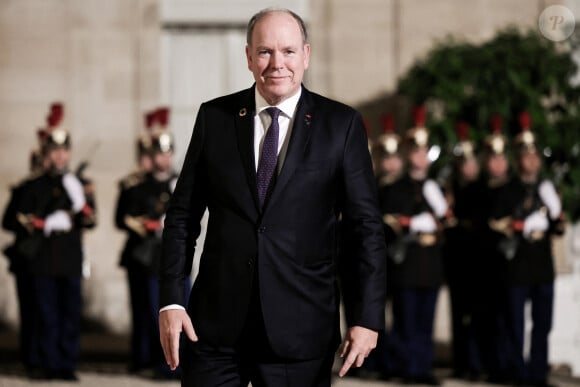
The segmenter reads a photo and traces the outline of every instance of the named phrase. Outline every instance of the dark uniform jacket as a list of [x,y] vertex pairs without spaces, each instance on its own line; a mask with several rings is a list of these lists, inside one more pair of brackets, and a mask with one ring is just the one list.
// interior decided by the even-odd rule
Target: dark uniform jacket
[[[379,199],[383,216],[383,220],[387,228],[384,232],[391,241],[391,247],[398,240],[409,236],[409,229],[397,226],[397,218],[401,216],[411,217],[424,212],[433,212],[423,194],[423,185],[426,180],[415,180],[406,175],[395,183],[384,187],[379,190]],[[423,245],[417,240],[406,242],[406,250],[402,262],[392,265],[390,277],[394,287],[439,287],[443,281],[443,269],[441,255],[440,237],[433,244]]]
[[[521,232],[515,232],[516,245],[517,247],[514,257],[506,262],[507,283],[511,285],[527,285],[546,284],[554,281],[554,269],[551,237],[555,234],[563,234],[563,221],[559,220],[550,220],[550,226],[548,230],[542,233],[538,239],[525,238]],[[539,183],[529,184],[522,182],[519,177],[514,177],[506,186],[498,203],[499,213],[510,217],[512,221],[524,221],[527,216],[538,210],[547,212],[546,206],[539,195],[538,189]]]
[[[81,274],[83,256],[81,236],[82,229],[94,227],[96,223],[94,199],[90,182],[86,180],[80,179],[84,187],[87,204],[84,209],[76,214],[72,213],[72,203],[62,183],[63,176],[59,174],[52,174],[47,172],[31,180],[22,188],[15,206],[16,224],[17,233],[26,233],[27,237],[23,241],[23,246],[19,249],[30,262],[32,274],[55,276],[76,276]],[[54,232],[45,237],[43,230],[33,228],[31,221],[32,216],[43,219],[57,210],[64,210],[70,214],[72,221],[72,230]]]
[[122,252],[120,265],[126,267],[138,267],[150,270],[152,274],[157,274],[161,251],[161,239],[160,234],[153,231],[146,230],[143,224],[144,220],[162,221],[178,174],[172,172],[166,180],[157,180],[152,173],[136,172],[123,179],[120,184],[120,188],[115,217],[116,227],[128,232],[128,237]]
[[15,236],[14,242],[5,247],[4,252],[10,263],[9,270],[15,273],[22,271],[29,271],[29,266],[30,260],[23,255],[20,250],[23,244],[28,244],[27,240],[31,237],[28,231],[21,227],[17,219],[17,208],[18,202],[26,188],[26,185],[38,175],[34,175],[25,179],[11,188],[11,195],[8,203],[5,209],[2,220],[2,226],[5,230],[13,232]]
[[463,287],[471,285],[477,273],[476,268],[480,254],[480,247],[485,218],[483,200],[484,187],[480,181],[461,183],[457,179],[453,179],[447,188],[452,198],[452,208],[454,219],[454,223],[445,229],[445,238],[443,248],[443,254],[447,281],[451,286],[455,285]]

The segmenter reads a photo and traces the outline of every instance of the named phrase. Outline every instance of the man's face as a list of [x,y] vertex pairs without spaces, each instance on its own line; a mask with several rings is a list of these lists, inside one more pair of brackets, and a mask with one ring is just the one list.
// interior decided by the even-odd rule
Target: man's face
[[401,159],[398,155],[388,155],[381,160],[381,165],[383,173],[389,176],[397,175],[402,171],[403,163]]
[[525,152],[520,156],[519,163],[521,170],[524,174],[535,175],[539,173],[541,166],[541,160],[537,152]]
[[462,176],[465,181],[470,182],[474,181],[477,179],[479,172],[479,166],[477,161],[474,157],[469,157],[462,162],[460,170]]
[[166,172],[170,170],[171,169],[172,161],[172,152],[156,152],[153,156],[153,164],[156,172]]
[[491,178],[500,178],[504,177],[507,173],[508,169],[508,162],[506,158],[503,154],[496,154],[498,155],[493,155],[488,158],[486,165],[487,171]]
[[421,171],[427,171],[430,165],[430,161],[428,157],[428,149],[425,147],[415,147],[411,150],[410,150],[408,158],[411,168]]
[[310,44],[304,44],[302,34],[297,21],[289,14],[282,12],[274,12],[265,16],[256,23],[251,38],[251,45],[246,46],[246,52],[248,67],[253,74],[258,92],[272,105],[276,105],[295,94],[301,86],[305,70],[308,68],[309,62]]
[[70,149],[60,146],[52,148],[48,152],[48,156],[47,158],[51,167],[57,171],[64,171],[67,167],[70,160]]
[[150,172],[153,168],[153,162],[151,156],[147,154],[141,154],[139,158],[139,165],[142,170],[146,172]]

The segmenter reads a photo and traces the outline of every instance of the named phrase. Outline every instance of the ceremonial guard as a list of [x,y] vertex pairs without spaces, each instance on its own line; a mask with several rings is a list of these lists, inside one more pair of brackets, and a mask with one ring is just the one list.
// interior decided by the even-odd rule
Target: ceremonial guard
[[475,328],[482,366],[486,372],[488,381],[494,383],[508,383],[508,370],[511,362],[510,358],[511,348],[507,331],[505,292],[505,256],[503,250],[510,249],[504,232],[509,228],[508,214],[502,203],[511,177],[507,152],[508,144],[507,138],[502,134],[502,117],[494,114],[491,118],[491,134],[484,138],[482,152],[481,200],[479,206],[482,219],[479,229],[480,240],[475,249],[473,270],[479,274],[472,279],[475,289],[473,307],[473,324]]
[[[159,302],[158,267],[161,256],[161,236],[163,229],[163,221],[168,202],[176,183],[177,175],[172,168],[172,158],[174,146],[174,140],[168,129],[169,109],[161,108],[147,116],[146,123],[149,132],[147,136],[139,139],[139,159],[141,163],[139,171],[128,176],[121,181],[119,198],[116,213],[116,226],[128,233],[128,238],[122,253],[121,264],[127,271],[131,305],[132,321],[130,371],[135,372],[152,368],[156,377],[170,377],[174,376],[165,365],[159,339],[158,320]],[[141,162],[148,159],[151,161],[151,170],[147,171],[147,165]]]
[[2,219],[2,228],[15,234],[15,240],[4,249],[4,254],[9,260],[9,269],[15,277],[16,291],[19,307],[19,318],[20,322],[19,337],[19,346],[21,360],[28,375],[33,378],[38,374],[40,365],[37,332],[35,325],[37,321],[36,304],[34,296],[30,257],[22,253],[33,240],[28,232],[20,227],[17,218],[17,206],[22,192],[26,190],[29,183],[45,172],[44,155],[42,151],[46,137],[46,132],[43,128],[37,131],[39,147],[31,152],[29,168],[29,175],[11,188],[11,195]]
[[[131,306],[131,324],[130,357],[129,372],[137,372],[152,365],[151,352],[151,334],[146,331],[144,321],[144,316],[149,316],[148,312],[143,315],[143,297],[142,293],[144,288],[139,274],[143,272],[142,267],[134,264],[132,257],[132,251],[135,246],[135,238],[129,237],[126,241],[123,251],[120,264],[127,269],[128,277],[129,291]],[[119,194],[116,207],[115,218],[116,225],[119,229],[129,231],[129,236],[131,236],[125,217],[132,198],[132,190],[143,182],[147,173],[151,173],[153,166],[151,155],[151,132],[156,116],[156,112],[152,111],[145,114],[145,133],[139,136],[136,142],[137,168],[119,181]]]
[[95,227],[95,211],[93,191],[91,185],[68,170],[71,151],[71,140],[68,131],[61,126],[63,107],[59,104],[54,104],[50,113],[45,146],[43,150],[48,163],[47,170],[27,183],[20,193],[14,210],[18,226],[18,233],[28,233],[26,243],[21,245],[19,252],[29,260],[31,269],[34,297],[36,303],[37,331],[36,338],[39,350],[39,377],[49,379],[77,380],[76,371],[80,348],[81,286],[81,276],[83,256],[82,247],[82,229]]
[[443,251],[445,273],[451,302],[453,366],[453,375],[458,378],[477,379],[481,371],[481,366],[473,318],[474,312],[476,286],[474,281],[478,274],[474,269],[480,236],[479,224],[482,218],[481,213],[481,187],[478,180],[479,170],[479,164],[475,152],[475,145],[469,138],[469,129],[466,122],[457,122],[456,129],[459,140],[452,149],[452,172],[449,180],[446,184],[445,191],[453,213],[454,219],[445,230],[445,240]]
[[[513,246],[506,253],[507,292],[509,331],[514,347],[515,373],[514,378],[517,383],[535,386],[548,386],[548,338],[552,325],[554,286],[554,269],[551,238],[555,234],[563,234],[564,226],[561,200],[551,180],[541,177],[542,158],[533,133],[530,128],[530,115],[524,112],[519,117],[521,132],[514,140],[516,162],[518,175],[513,178],[502,202],[510,216],[512,233],[507,235],[512,239]],[[531,303],[532,328],[528,355],[524,356],[525,316],[525,306],[527,302]]]
[[[379,201],[382,213],[387,214],[389,204],[387,202],[392,194],[394,188],[403,174],[404,168],[401,152],[401,138],[395,131],[394,120],[393,116],[389,114],[382,118],[383,133],[377,140],[374,150],[379,171],[377,180]],[[387,380],[394,376],[401,367],[397,362],[398,357],[396,351],[393,351],[389,327],[385,327],[384,331],[379,333],[379,337],[376,350],[370,354],[375,357],[379,370],[381,379]],[[386,257],[387,261],[387,300],[388,304],[392,305],[392,295],[393,273],[392,268],[394,264],[393,260]],[[384,223],[384,228],[387,247],[395,242],[397,237],[392,228],[386,223]],[[392,314],[392,307],[387,309]]]
[[400,372],[407,383],[438,385],[438,380],[432,375],[433,345],[433,326],[435,309],[439,288],[443,281],[443,269],[440,243],[441,223],[448,214],[448,206],[445,198],[437,183],[428,178],[430,162],[428,158],[429,133],[425,125],[425,110],[420,108],[415,111],[414,119],[415,127],[407,131],[404,137],[403,151],[407,164],[407,173],[392,185],[388,191],[383,190],[380,197],[385,224],[390,228],[388,232],[394,240],[388,247],[388,259],[392,260],[390,279],[393,287],[393,317],[392,342],[401,362]]

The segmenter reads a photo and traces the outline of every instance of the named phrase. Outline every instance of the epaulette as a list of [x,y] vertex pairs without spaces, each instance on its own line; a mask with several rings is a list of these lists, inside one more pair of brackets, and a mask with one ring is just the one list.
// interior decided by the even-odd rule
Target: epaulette
[[141,171],[136,171],[131,173],[122,179],[121,180],[119,184],[121,188],[121,189],[126,190],[131,188],[143,182],[145,175],[145,173]]

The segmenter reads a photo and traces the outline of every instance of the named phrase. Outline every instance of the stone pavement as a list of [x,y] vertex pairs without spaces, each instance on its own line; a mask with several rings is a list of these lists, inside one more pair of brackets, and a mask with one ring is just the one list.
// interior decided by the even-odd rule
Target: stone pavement
[[[50,381],[31,381],[24,376],[22,367],[16,363],[0,363],[0,387],[69,387],[73,386],[86,387],[179,387],[179,381],[164,381],[154,380],[146,375],[137,376],[126,373],[124,364],[114,363],[85,363],[81,365],[78,374],[80,379],[79,383]],[[336,377],[333,382],[333,387],[392,387],[401,386],[401,383],[391,382],[369,381],[346,377],[341,379]],[[474,383],[447,378],[448,370],[438,368],[435,373],[441,378],[443,387],[492,387],[493,385],[480,382]],[[561,375],[552,375],[551,382],[560,387],[580,387],[580,381]]]
[[[146,375],[131,375],[126,372],[128,342],[127,338],[109,335],[86,333],[81,337],[81,359],[78,375],[80,379],[79,383],[48,381],[42,382],[29,380],[24,375],[24,371],[18,360],[17,343],[16,335],[12,332],[0,331],[0,387],[69,387],[73,386],[90,387],[178,387],[179,383],[175,381],[162,381],[154,380]],[[359,379],[348,377],[342,379],[335,377],[333,387],[380,387],[399,386],[402,384],[394,382],[364,381]],[[443,380],[442,387],[477,387],[492,386],[491,384],[479,383],[472,383],[446,378],[450,371],[443,366],[436,368],[436,375]],[[561,387],[580,387],[580,380],[567,377],[565,370],[553,372],[550,381]],[[336,369],[339,361],[334,364]]]
[[[0,374],[0,387],[69,387],[73,386],[86,387],[179,387],[179,383],[175,381],[169,382],[152,380],[141,377],[122,374],[104,370],[96,371],[79,371],[80,383],[60,382],[38,382],[28,380],[21,375]],[[370,381],[363,381],[349,377],[342,379],[335,379],[333,386],[338,387],[379,387],[398,386],[401,384]],[[463,381],[447,379],[443,384],[444,387],[458,387],[471,386],[476,387],[493,386],[485,383],[468,383]],[[556,383],[560,387],[575,387],[580,386],[580,382],[556,378],[552,378],[552,382]]]

